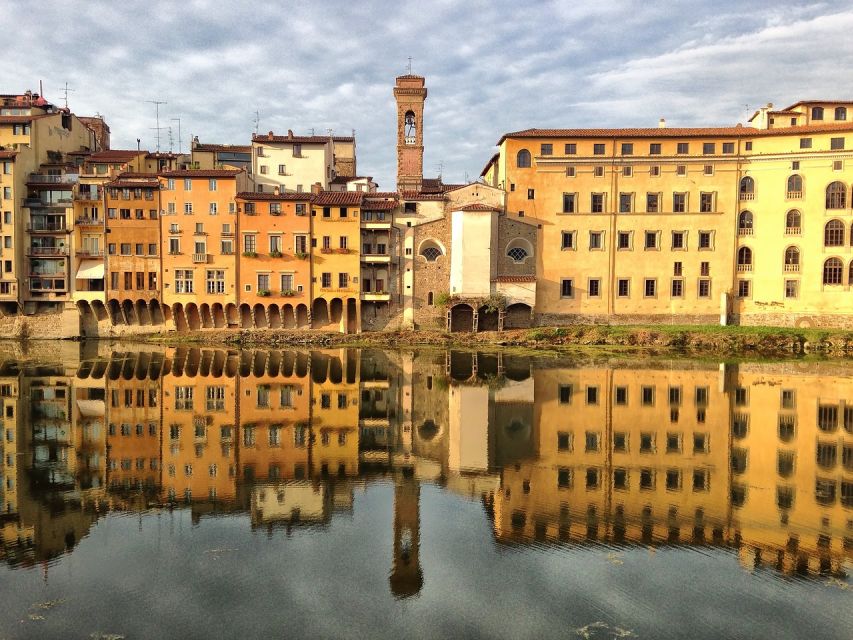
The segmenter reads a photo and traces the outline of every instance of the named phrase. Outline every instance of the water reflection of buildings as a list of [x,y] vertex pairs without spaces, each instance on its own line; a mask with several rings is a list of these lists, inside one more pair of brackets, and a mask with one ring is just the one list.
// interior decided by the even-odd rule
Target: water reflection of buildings
[[71,366],[10,361],[0,364],[3,427],[2,548],[9,563],[31,563],[51,558],[73,547],[105,511],[189,507],[195,520],[237,513],[247,513],[252,526],[269,530],[328,525],[337,512],[353,510],[355,488],[375,480],[394,486],[392,592],[397,598],[418,594],[425,578],[420,556],[420,485],[426,481],[483,504],[499,543],[683,545],[716,545],[736,548],[745,567],[770,565],[785,573],[840,575],[853,550],[853,396],[849,370],[827,364],[707,366],[680,362],[639,368],[632,364],[566,366],[500,354],[323,350],[307,352],[176,349],[89,355]]

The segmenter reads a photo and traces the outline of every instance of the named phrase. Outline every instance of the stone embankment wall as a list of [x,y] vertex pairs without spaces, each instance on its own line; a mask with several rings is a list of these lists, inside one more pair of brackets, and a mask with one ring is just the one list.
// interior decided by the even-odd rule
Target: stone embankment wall
[[719,315],[708,315],[704,314],[690,315],[659,315],[655,314],[645,315],[636,314],[607,316],[597,315],[569,314],[534,314],[534,325],[542,327],[582,325],[695,325],[719,325]]
[[853,315],[833,314],[823,314],[819,315],[811,314],[779,313],[767,313],[765,314],[744,314],[733,317],[732,324],[743,326],[764,326],[798,328],[852,329],[853,329]]
[[57,313],[44,313],[36,315],[0,315],[0,337],[15,339],[52,339],[75,338],[80,337],[80,316],[75,308]]

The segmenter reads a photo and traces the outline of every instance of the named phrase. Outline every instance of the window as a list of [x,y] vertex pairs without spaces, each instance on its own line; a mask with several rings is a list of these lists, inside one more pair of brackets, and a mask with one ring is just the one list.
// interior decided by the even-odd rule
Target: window
[[702,192],[704,193],[700,193],[700,212],[704,213],[708,213],[713,212],[714,208],[714,193]]
[[420,255],[425,258],[429,262],[435,262],[439,256],[443,256],[443,252],[435,242],[431,240],[426,240],[421,246]]
[[687,172],[687,168],[686,165],[681,164],[683,165],[677,165],[676,168],[676,175],[679,176],[686,176]]
[[673,271],[673,275],[679,277],[683,275],[683,266],[682,262],[678,261],[677,260],[674,264]]
[[600,213],[604,211],[604,193],[592,193],[591,196],[591,212],[596,213]]
[[224,270],[207,270],[206,275],[206,292],[209,294],[221,294],[225,293],[225,275]]
[[603,231],[589,231],[589,250],[603,250]]
[[699,231],[698,236],[699,241],[698,244],[698,248],[701,250],[708,250],[713,249],[713,231]]
[[677,144],[677,154],[683,155],[689,153],[689,143],[685,142],[680,142],[678,143]]
[[656,231],[646,231],[644,235],[644,248],[647,250],[656,250],[660,248],[659,243],[660,232]]
[[349,285],[349,273],[339,273],[339,288],[346,289]]
[[576,194],[572,193],[563,193],[562,208],[562,213],[571,213],[575,212]]
[[649,213],[658,213],[660,206],[660,193],[647,193],[646,198],[646,211]]
[[328,272],[321,273],[321,288],[331,288],[332,274]]
[[175,294],[188,294],[193,293],[193,270],[185,270],[177,269],[175,272]]
[[562,231],[561,238],[561,250],[572,250],[576,249],[575,238],[577,233],[573,231]]
[[573,298],[574,296],[573,279],[561,279],[561,298]]
[[566,169],[566,176],[569,177],[575,177],[576,175],[576,168],[573,166],[568,166]]
[[684,281],[680,279],[673,279],[671,282],[671,297],[676,298],[682,298],[684,294]]
[[801,175],[795,174],[789,177],[787,181],[787,188],[786,197],[789,199],[798,199],[802,197],[803,185],[803,181]]
[[812,148],[812,144],[813,142],[812,138],[809,137],[805,138],[799,138],[799,149],[808,149]]
[[711,142],[704,142],[703,145],[703,155],[714,155],[716,152],[716,147],[715,143]]
[[744,211],[739,214],[738,221],[738,235],[752,235],[753,231],[753,214],[749,211]]
[[[628,402],[628,388],[623,386],[616,386],[615,389],[615,404],[621,406],[627,406]],[[622,449],[626,449],[627,447],[623,445]],[[624,439],[626,434],[622,434]],[[616,434],[617,436],[620,434]]]
[[622,143],[621,146],[621,155],[625,156],[626,155],[633,155],[633,144],[631,143]]
[[623,166],[622,169],[622,176],[625,177],[632,177],[633,173],[633,168],[630,166]]
[[722,146],[722,153],[725,154],[733,154],[735,150],[735,144],[732,142],[724,142]]
[[576,155],[577,151],[577,147],[576,143],[566,143],[564,149],[565,155]]
[[511,241],[507,251],[507,256],[512,259],[516,263],[523,263],[530,254],[526,248],[520,245],[525,241],[520,240]]
[[121,243],[120,246],[120,255],[125,256],[130,256],[131,254],[131,243]]
[[540,155],[553,155],[553,144],[549,143],[542,143],[540,147]]
[[747,247],[739,247],[737,254],[737,261],[738,271],[751,271],[753,263],[753,254],[751,248]]
[[754,195],[755,186],[754,181],[750,176],[746,176],[741,179],[739,189],[740,199],[743,200],[753,199]]
[[531,200],[535,199],[535,190],[531,188],[527,190],[527,200]]
[[217,180],[213,178],[209,179],[209,191],[217,191]]
[[661,143],[650,143],[649,150],[649,155],[660,155],[662,150]]
[[254,234],[244,234],[244,244],[243,249],[244,253],[255,253],[257,248],[257,236]]
[[605,155],[605,144],[601,143],[595,143],[593,146],[593,154],[596,155]]
[[811,120],[824,120],[824,111],[823,107],[813,107],[811,111]]
[[617,296],[622,298],[626,298],[630,296],[630,279],[617,279]]
[[785,271],[788,272],[795,272],[800,270],[800,250],[795,246],[790,246],[785,251],[784,259]]
[[747,280],[738,280],[737,284],[738,288],[737,297],[740,298],[749,298],[751,293],[751,281]]
[[844,183],[836,181],[827,186],[826,191],[826,209],[844,209],[846,206],[846,186]]
[[180,238],[169,238],[169,255],[176,255],[180,254]]
[[561,384],[558,388],[559,402],[561,404],[570,404],[572,395],[572,385]]
[[644,297],[651,298],[656,297],[657,291],[656,286],[657,282],[656,279],[650,278],[644,279]]
[[673,193],[673,212],[685,212],[686,210],[687,193]]
[[823,285],[841,285],[843,277],[843,264],[841,259],[833,257],[826,260],[823,269]]
[[589,279],[588,284],[588,296],[591,298],[596,298],[600,296],[601,279]]
[[843,150],[845,147],[845,137],[833,137],[830,141],[830,148],[833,150]]
[[281,293],[294,291],[294,280],[293,274],[281,274],[280,279],[281,289]]
[[656,177],[660,176],[661,172],[661,169],[659,165],[652,165],[654,166],[650,166],[650,176],[652,177]]
[[711,176],[714,175],[714,166],[712,165],[704,165],[703,168],[703,175],[707,176]]
[[830,220],[825,226],[824,241],[825,247],[839,247],[844,246],[845,236],[845,225],[839,220]]
[[685,250],[687,247],[686,237],[687,233],[686,231],[672,231],[672,250]]
[[268,172],[268,165],[260,165],[260,173],[264,175],[266,175]]
[[844,107],[835,107],[835,120],[839,121],[843,121],[847,119],[847,109]]
[[599,165],[594,167],[594,176],[597,177],[603,177],[604,175],[604,167]]
[[516,164],[517,168],[531,168],[531,156],[530,152],[526,149],[522,149],[517,152]]
[[711,279],[703,278],[698,281],[698,289],[697,296],[700,298],[711,298]]
[[623,250],[627,250],[631,249],[632,232],[626,231],[618,231],[617,234],[617,249]]
[[624,213],[631,212],[632,208],[633,194],[631,193],[620,193],[619,198],[619,209],[620,213]]

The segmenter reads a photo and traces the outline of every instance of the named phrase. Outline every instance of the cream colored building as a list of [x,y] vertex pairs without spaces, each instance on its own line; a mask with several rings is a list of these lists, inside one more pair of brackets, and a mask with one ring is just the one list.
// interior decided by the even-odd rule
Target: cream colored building
[[322,190],[329,190],[338,173],[335,166],[354,169],[350,176],[354,176],[355,160],[355,141],[354,137],[328,136],[306,136],[294,135],[291,129],[286,135],[275,135],[271,130],[268,134],[254,135],[252,139],[252,173],[255,178],[257,192],[272,192],[277,186],[281,192],[311,192],[315,185],[320,184]]

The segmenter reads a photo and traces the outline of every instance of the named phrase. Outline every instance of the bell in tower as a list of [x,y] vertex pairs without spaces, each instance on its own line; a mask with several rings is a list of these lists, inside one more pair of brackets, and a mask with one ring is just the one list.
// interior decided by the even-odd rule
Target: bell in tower
[[411,74],[407,74],[396,78],[394,93],[397,105],[397,190],[401,192],[406,191],[420,191],[423,180],[423,113],[427,91],[424,77]]

